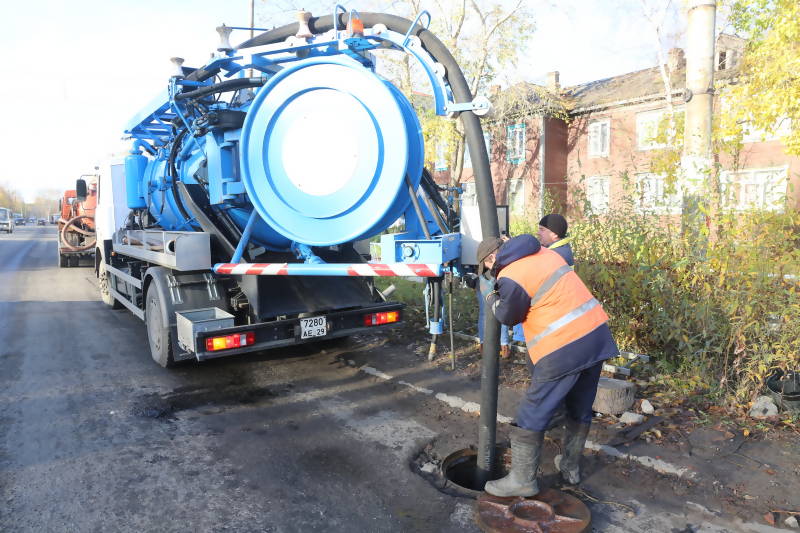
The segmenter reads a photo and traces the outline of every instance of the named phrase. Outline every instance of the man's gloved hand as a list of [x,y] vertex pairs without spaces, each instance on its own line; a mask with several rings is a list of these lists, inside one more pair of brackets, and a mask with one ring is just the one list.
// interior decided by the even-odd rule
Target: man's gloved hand
[[494,312],[494,308],[496,303],[500,300],[500,295],[495,286],[492,290],[487,293],[488,294],[483,295],[485,303],[488,307],[490,309]]

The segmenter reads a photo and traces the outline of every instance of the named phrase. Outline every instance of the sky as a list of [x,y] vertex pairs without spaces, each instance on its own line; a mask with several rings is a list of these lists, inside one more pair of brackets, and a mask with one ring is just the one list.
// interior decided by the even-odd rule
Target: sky
[[[170,56],[184,57],[188,67],[205,63],[218,44],[215,28],[223,22],[232,27],[249,25],[249,0],[0,0],[0,19],[4,21],[0,42],[4,55],[0,100],[4,102],[0,132],[0,184],[12,186],[32,202],[38,190],[74,188],[75,179],[89,172],[111,154],[125,151],[130,144],[121,140],[125,123],[166,86],[171,70]],[[526,0],[537,24],[530,46],[519,63],[518,76],[527,81],[542,82],[547,71],[559,70],[564,86],[647,68],[657,63],[653,33],[643,10],[658,10],[667,0]],[[294,16],[285,10],[294,0],[257,0],[257,25],[270,27],[294,21]],[[673,4],[667,19],[667,28],[681,27],[680,9]],[[321,0],[298,2],[316,15],[328,12],[319,6],[331,3]],[[668,33],[663,40],[667,48],[681,40]],[[247,37],[246,32],[235,32],[230,41],[235,44]],[[359,1],[341,1],[346,7],[360,8]]]

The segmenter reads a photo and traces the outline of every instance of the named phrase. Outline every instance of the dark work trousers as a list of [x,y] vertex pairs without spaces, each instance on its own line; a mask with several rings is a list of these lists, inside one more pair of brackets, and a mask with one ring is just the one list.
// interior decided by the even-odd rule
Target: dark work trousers
[[[567,415],[574,420],[583,423],[590,423],[593,417],[592,406],[595,398],[603,362],[599,362],[591,367],[555,380],[537,383],[532,381],[523,398],[518,408],[516,419],[516,424],[520,427],[533,431],[546,431],[553,416],[563,401]],[[528,358],[528,366],[532,376],[535,371],[535,367]]]

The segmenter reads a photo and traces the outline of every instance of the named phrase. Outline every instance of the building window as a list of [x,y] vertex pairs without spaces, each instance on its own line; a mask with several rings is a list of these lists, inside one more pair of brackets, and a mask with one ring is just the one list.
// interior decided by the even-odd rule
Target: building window
[[721,174],[721,180],[722,198],[724,207],[737,210],[760,209],[775,211],[783,211],[787,190],[787,166],[778,168],[752,169],[737,171],[726,171]]
[[736,66],[737,62],[737,57],[736,50],[722,50],[718,52],[717,61],[717,70],[723,70],[730,69]]
[[639,150],[646,150],[662,148],[666,145],[655,140],[658,135],[660,125],[664,117],[664,110],[656,110],[637,114],[636,119],[637,146]]
[[[665,148],[667,144],[657,139],[663,131],[662,126],[667,116],[667,109],[660,109],[652,111],[642,112],[636,115],[636,124],[637,146],[639,150],[648,150]],[[681,106],[680,108],[674,108],[675,118],[675,122],[682,120],[681,115],[685,112]]]
[[513,164],[520,164],[525,161],[526,129],[525,123],[507,126],[507,161]]
[[477,206],[477,198],[475,182],[471,181],[472,182],[466,182],[461,185],[462,188],[461,199],[462,206]]
[[674,186],[675,190],[670,190],[663,175],[648,173],[636,174],[637,206],[640,212],[656,214],[680,214],[682,206],[682,195],[677,185]]
[[720,51],[718,55],[718,61],[717,70],[725,70],[726,68],[726,51]]
[[777,140],[790,134],[791,130],[791,119],[787,118],[778,119],[768,133],[766,130],[756,128],[748,123],[742,124],[742,143],[752,143],[772,141]]
[[[491,134],[488,132],[484,132],[483,137],[485,146],[488,156],[490,163],[492,158],[491,145]],[[472,164],[470,151],[468,145],[465,146],[464,167],[467,168],[472,168]]]
[[524,213],[525,209],[524,179],[508,179],[507,200],[511,214],[520,214]]
[[593,214],[608,212],[610,199],[610,191],[609,184],[610,180],[608,176],[593,176],[586,179],[586,194],[589,211]]
[[610,120],[599,121],[591,122],[588,127],[588,151],[590,157],[608,157],[609,153],[610,135]]
[[436,145],[436,157],[434,167],[435,171],[444,171],[448,170],[447,149],[447,143],[443,141],[439,141]]

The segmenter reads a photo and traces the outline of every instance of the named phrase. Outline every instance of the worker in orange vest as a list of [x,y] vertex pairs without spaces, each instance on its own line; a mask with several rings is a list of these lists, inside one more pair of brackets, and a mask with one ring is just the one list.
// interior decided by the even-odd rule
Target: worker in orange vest
[[554,413],[561,403],[565,404],[567,416],[563,457],[557,458],[556,466],[567,484],[580,483],[579,463],[593,416],[592,407],[595,397],[603,361],[620,353],[607,326],[608,317],[600,304],[559,254],[542,246],[533,235],[519,235],[498,246],[498,239],[485,239],[478,248],[478,263],[481,268],[491,269],[497,280],[493,291],[486,296],[485,303],[499,321],[510,326],[522,323],[530,360],[531,382],[519,407],[511,433],[512,465],[509,474],[501,479],[488,482],[485,487],[486,492],[498,496],[533,496],[539,492],[536,477],[544,435]]

